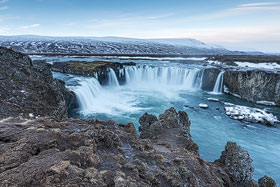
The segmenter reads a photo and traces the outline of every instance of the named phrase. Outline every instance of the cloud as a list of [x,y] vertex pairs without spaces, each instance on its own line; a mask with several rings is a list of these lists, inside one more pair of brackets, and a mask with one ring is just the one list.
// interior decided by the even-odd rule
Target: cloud
[[263,3],[258,3],[244,4],[240,5],[240,7],[249,7],[264,6],[268,6],[279,5],[280,3],[276,2],[261,2]]
[[0,11],[8,9],[8,7],[6,6],[2,7],[0,7]]
[[248,4],[244,4],[231,8],[216,12],[207,14],[205,14],[194,16],[187,17],[182,20],[185,22],[200,21],[204,21],[222,18],[236,16],[238,16],[246,14],[266,12],[268,11],[271,12],[279,12],[280,10],[280,3],[275,3],[269,2],[271,3],[260,3]]
[[74,26],[78,24],[75,22],[70,22],[63,25],[68,26]]
[[10,0],[0,0],[0,4],[2,4],[8,2]]
[[25,29],[35,28],[40,26],[40,24],[33,24],[31,25],[23,26],[20,28]]
[[170,14],[159,15],[155,16],[150,16],[144,18],[151,19],[155,19],[166,18],[171,16],[175,14],[172,13],[168,13]]

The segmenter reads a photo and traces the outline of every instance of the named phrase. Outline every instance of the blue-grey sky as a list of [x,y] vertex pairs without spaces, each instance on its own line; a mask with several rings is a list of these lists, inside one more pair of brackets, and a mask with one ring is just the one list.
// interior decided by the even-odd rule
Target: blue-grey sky
[[208,43],[213,43],[238,49],[253,50],[259,50],[267,52],[280,52],[280,0],[268,1],[254,0],[151,0],[0,0],[0,35],[21,35],[25,34],[55,36],[114,36],[144,38],[178,38],[185,37],[198,39]]

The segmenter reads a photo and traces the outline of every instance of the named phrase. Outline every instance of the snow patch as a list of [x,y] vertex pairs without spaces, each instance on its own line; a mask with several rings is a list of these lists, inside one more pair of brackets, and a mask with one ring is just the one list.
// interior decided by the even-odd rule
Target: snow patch
[[226,115],[227,115],[231,118],[237,120],[243,120],[249,122],[257,123],[261,123],[267,125],[272,125],[272,126],[279,122],[279,121],[276,116],[264,110],[256,108],[246,107],[248,106],[235,105],[231,103],[226,103],[225,101],[225,107]]
[[267,101],[257,101],[256,103],[258,104],[270,106],[274,106],[277,104],[275,102]]
[[199,104],[199,107],[204,109],[208,109],[206,108],[210,107],[206,104],[201,104],[203,103]]
[[212,65],[221,65],[223,63],[219,61],[208,60],[207,62]]
[[280,69],[280,64],[274,63],[258,63],[244,62],[240,62],[236,61],[235,64],[241,67],[246,67],[260,69]]

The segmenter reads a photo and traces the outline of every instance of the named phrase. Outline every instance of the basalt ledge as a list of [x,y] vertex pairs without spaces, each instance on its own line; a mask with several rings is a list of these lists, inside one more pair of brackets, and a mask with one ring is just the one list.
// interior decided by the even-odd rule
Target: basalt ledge
[[[182,111],[177,112],[174,108],[170,108],[158,117],[146,113],[140,118],[142,135],[138,135],[133,124],[118,124],[113,121],[108,121],[73,119],[66,119],[62,121],[47,117],[32,120],[20,118],[8,118],[0,121],[0,186],[128,186],[233,186],[259,186],[257,182],[252,179],[253,169],[251,165],[252,160],[247,152],[234,143],[228,142],[225,150],[217,161],[211,163],[199,157],[197,145],[192,141],[190,133],[190,122],[187,114]],[[271,178],[259,179],[261,186],[265,186],[274,182]]]

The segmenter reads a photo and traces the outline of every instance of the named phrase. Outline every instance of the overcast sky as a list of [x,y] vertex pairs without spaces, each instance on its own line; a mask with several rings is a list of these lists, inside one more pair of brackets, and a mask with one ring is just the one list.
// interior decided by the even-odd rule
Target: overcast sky
[[23,35],[27,34],[53,36],[115,36],[141,38],[179,38],[183,37],[199,39],[205,42],[221,45],[235,49],[252,50],[258,50],[266,52],[280,52],[280,0],[276,1],[232,0],[196,0],[192,1],[186,0],[0,0],[0,35]]

